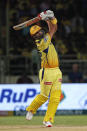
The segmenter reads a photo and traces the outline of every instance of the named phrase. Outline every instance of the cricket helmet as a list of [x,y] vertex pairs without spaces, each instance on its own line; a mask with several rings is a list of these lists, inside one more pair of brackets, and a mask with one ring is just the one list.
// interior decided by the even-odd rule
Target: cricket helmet
[[31,36],[36,34],[36,33],[42,29],[40,26],[36,25],[35,25],[31,27],[30,30],[30,34]]

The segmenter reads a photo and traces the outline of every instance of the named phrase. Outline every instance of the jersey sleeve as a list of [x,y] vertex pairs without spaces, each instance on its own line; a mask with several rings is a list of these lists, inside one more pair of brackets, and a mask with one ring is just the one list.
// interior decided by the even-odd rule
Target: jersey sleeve
[[44,36],[45,37],[40,40],[42,41],[38,41],[36,42],[37,48],[40,52],[42,52],[46,49],[47,49],[49,45],[51,42],[51,38],[49,34],[48,33]]

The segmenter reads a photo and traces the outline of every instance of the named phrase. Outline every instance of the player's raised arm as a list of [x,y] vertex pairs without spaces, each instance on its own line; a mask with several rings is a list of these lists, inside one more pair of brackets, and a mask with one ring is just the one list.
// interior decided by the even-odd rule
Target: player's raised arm
[[49,31],[48,33],[50,34],[51,40],[54,34],[57,30],[57,20],[54,15],[53,11],[49,10],[46,11],[41,13],[40,14],[41,19],[46,21],[48,25]]
[[55,17],[53,19],[49,20],[46,21],[48,25],[49,29],[49,33],[51,38],[51,40],[54,34],[57,30],[57,21]]

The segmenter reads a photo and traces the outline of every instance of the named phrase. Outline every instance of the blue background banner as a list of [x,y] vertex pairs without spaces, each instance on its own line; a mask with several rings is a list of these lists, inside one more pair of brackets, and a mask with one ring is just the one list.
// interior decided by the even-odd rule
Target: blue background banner
[[[32,101],[34,99],[36,95],[40,93],[40,85],[38,84],[1,84],[0,87],[0,111],[16,111],[25,110],[25,109]],[[77,84],[79,83],[75,84],[70,84],[66,83],[68,84],[62,84],[62,90],[61,99],[60,103],[58,107],[59,110],[87,110],[87,84]],[[47,109],[48,101],[42,105],[38,110],[45,110]]]

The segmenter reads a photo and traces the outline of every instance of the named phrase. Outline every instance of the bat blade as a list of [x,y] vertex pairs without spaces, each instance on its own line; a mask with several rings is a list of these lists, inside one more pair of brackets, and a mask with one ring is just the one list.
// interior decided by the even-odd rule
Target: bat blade
[[20,30],[33,24],[41,20],[40,17],[39,18],[38,16],[34,18],[24,22],[15,26],[13,26],[13,29],[16,30]]

